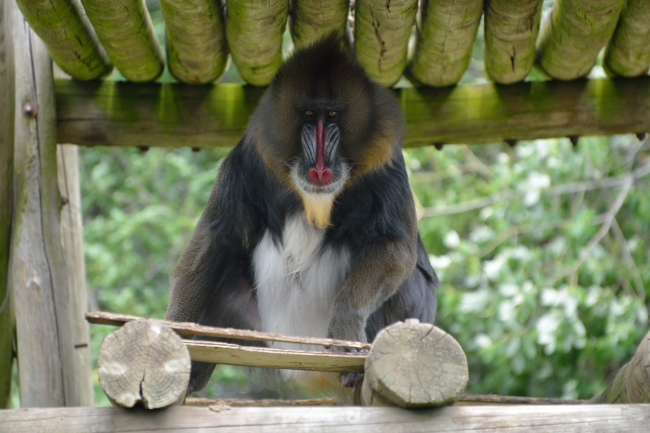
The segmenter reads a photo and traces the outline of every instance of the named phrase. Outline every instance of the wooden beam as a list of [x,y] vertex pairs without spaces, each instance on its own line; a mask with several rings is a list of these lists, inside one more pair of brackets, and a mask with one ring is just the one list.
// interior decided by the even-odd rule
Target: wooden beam
[[94,396],[92,362],[89,328],[84,316],[88,308],[88,300],[84,246],[82,207],[79,176],[78,147],[70,144],[57,145],[57,165],[58,185],[61,193],[60,224],[60,233],[63,250],[65,254],[70,284],[69,290],[73,321],[73,334],[75,363],[74,368],[79,395],[80,404],[87,406],[94,406]]
[[0,267],[0,409],[10,407],[11,403],[11,394],[14,336],[15,331],[9,289],[9,261],[14,199],[13,188],[14,124],[15,102],[14,67],[14,59],[12,35],[12,8],[9,1],[0,1],[0,101],[4,101],[0,105],[0,204]]
[[[567,82],[524,82],[505,87],[496,85],[466,85],[443,89],[427,88],[395,90],[406,116],[407,132],[404,142],[405,148],[442,143],[462,143],[471,144],[572,136],[623,134],[650,131],[650,77],[641,77],[634,79],[602,79]],[[263,89],[227,84],[199,88],[172,84],[155,84],[137,85],[117,82],[81,83],[68,80],[57,80],[55,84],[57,100],[58,141],[88,146],[232,147],[242,138],[249,117],[263,93]]]
[[613,34],[617,21],[625,0],[558,0],[555,4],[552,11],[542,24],[537,44],[537,68],[544,74],[555,79],[570,80],[586,76],[595,64],[598,54]]
[[532,68],[535,60],[535,43],[539,30],[543,0],[486,0],[484,24],[485,32],[484,60],[486,73],[493,81],[504,84],[509,84],[521,81],[526,77]]
[[278,349],[262,347],[251,347],[225,343],[195,340],[184,340],[185,344],[189,350],[192,361],[216,364],[225,364],[250,367],[330,372],[363,372],[367,355],[362,353],[322,352],[299,350]]
[[146,82],[155,80],[162,72],[164,68],[162,53],[157,39],[154,33],[152,22],[143,0],[104,1],[100,0],[81,0],[88,18],[92,24],[100,41],[114,64],[126,79],[136,82]]
[[417,9],[418,0],[355,0],[355,14],[354,37],[356,58],[373,80],[387,87],[393,86],[401,77],[406,65],[408,44]]
[[348,20],[349,0],[301,0],[293,2],[289,17],[290,19],[290,29],[293,41],[296,48],[306,47],[320,38],[326,36],[335,31],[343,38]]
[[477,406],[446,407],[413,411],[399,408],[357,407],[289,407],[280,409],[272,407],[220,407],[216,408],[177,406],[161,411],[149,411],[144,409],[96,408],[22,409],[0,411],[0,432],[51,433],[64,431],[68,433],[149,432],[153,430],[163,432],[199,431],[203,433],[258,431],[284,433],[289,429],[294,433],[320,431],[345,432],[371,431],[379,433],[423,432],[486,433],[505,431],[512,433],[554,432],[561,433],[595,432],[622,433],[646,433],[650,422],[650,405],[642,405],[496,406],[483,405]]
[[13,7],[12,15],[16,70],[16,86],[15,105],[20,114],[15,118],[15,196],[14,225],[11,244],[10,268],[12,297],[15,306],[21,407],[79,406],[85,404],[80,397],[79,388],[88,385],[79,381],[87,379],[75,371],[74,322],[83,318],[73,316],[69,275],[61,240],[59,214],[62,203],[57,181],[56,138],[56,115],[51,60],[43,43],[29,28],[17,7]]
[[226,20],[226,35],[232,58],[244,80],[248,83],[255,86],[264,86],[269,84],[282,64],[282,38],[285,30],[289,6],[289,0],[269,0],[264,2],[257,0],[226,0],[228,14]]
[[650,2],[643,0],[628,0],[621,14],[615,31],[606,48],[603,65],[608,74],[616,76],[634,77],[646,74],[650,66]]
[[228,50],[226,44],[223,15],[219,1],[199,0],[161,0],[160,5],[165,19],[167,60],[171,74],[181,82],[192,84],[202,84],[209,83],[219,78],[224,71],[226,65]]
[[459,81],[469,65],[473,46],[483,10],[483,0],[422,0],[416,38],[415,52],[408,69],[407,73],[418,82],[428,86],[444,87],[455,84]]
[[63,71],[75,78],[81,80],[93,80],[107,75],[111,72],[112,67],[104,50],[99,44],[78,0],[16,0],[25,18],[32,28],[46,44],[51,56]]
[[[279,342],[329,347],[339,347],[359,349],[370,349],[371,345],[367,343],[363,343],[325,338],[316,338],[289,336],[272,333],[263,332],[230,328],[219,328],[199,325],[195,323],[185,322],[176,322],[146,318],[146,320],[168,327],[180,335],[185,336],[196,336],[208,338],[217,338],[231,340],[238,340],[272,342]],[[140,317],[120,314],[104,312],[90,312],[85,315],[86,319],[89,323],[116,326],[122,326],[129,322],[144,319]]]

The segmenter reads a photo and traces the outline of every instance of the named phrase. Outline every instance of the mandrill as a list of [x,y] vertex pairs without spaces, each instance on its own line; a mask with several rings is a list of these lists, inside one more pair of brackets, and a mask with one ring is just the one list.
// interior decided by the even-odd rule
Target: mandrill
[[[400,144],[405,128],[402,112],[392,92],[370,80],[351,54],[343,50],[336,36],[331,36],[293,55],[280,69],[252,115],[244,137],[224,161],[205,210],[188,245],[171,276],[171,295],[165,319],[200,323],[204,325],[257,330],[289,335],[371,342],[382,328],[410,317],[433,324],[436,307],[435,290],[438,282],[418,233],[415,211]],[[188,394],[205,386],[215,366],[193,362]],[[341,374],[342,384],[350,387],[359,378]],[[274,347],[294,347],[275,342]]]

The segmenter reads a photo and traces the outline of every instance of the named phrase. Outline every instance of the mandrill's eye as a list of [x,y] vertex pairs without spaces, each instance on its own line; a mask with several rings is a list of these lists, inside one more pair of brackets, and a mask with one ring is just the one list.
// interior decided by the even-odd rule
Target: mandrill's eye
[[338,114],[334,111],[330,111],[328,114],[328,116],[331,118],[333,118]]
[[314,114],[312,110],[306,110],[305,114],[309,117],[313,117]]

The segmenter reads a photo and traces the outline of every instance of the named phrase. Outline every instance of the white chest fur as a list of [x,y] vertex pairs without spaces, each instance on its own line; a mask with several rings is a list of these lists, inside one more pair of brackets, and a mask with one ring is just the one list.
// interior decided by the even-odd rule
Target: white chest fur
[[[322,247],[325,230],[318,229],[307,223],[303,214],[297,214],[287,219],[283,233],[283,241],[281,245],[276,245],[268,231],[255,249],[253,259],[255,274],[255,281],[263,331],[290,335],[310,337],[327,337],[329,318],[334,298],[349,272],[349,251]],[[300,348],[296,345],[276,343],[272,347],[293,348]],[[314,347],[303,347],[303,349],[311,349]]]

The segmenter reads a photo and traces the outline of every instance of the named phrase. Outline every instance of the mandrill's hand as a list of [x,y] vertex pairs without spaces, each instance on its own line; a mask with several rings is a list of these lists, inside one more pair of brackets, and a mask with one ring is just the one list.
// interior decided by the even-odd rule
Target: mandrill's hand
[[[352,388],[356,387],[361,381],[365,373],[342,373],[339,375],[339,379],[343,387]],[[336,347],[329,350],[339,353],[362,354],[367,354],[370,352],[366,349],[362,349],[346,348]]]

